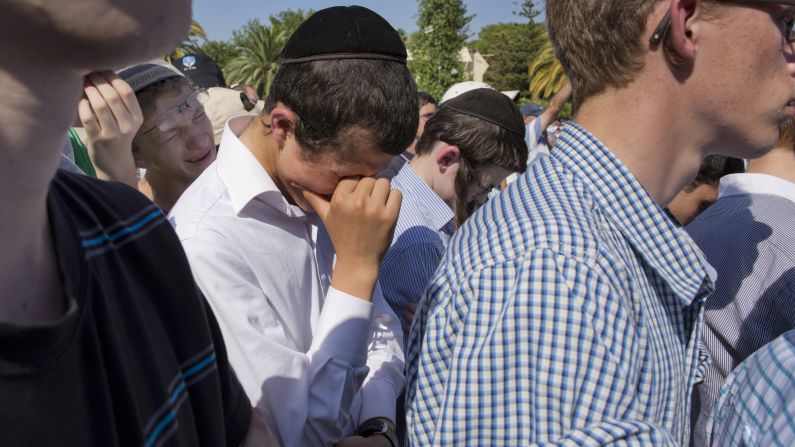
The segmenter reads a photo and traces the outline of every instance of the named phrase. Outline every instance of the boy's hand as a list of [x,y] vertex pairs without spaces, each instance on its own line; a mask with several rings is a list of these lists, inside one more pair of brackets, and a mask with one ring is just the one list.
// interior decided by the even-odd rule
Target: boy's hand
[[86,145],[99,177],[103,179],[120,181],[136,188],[135,164],[131,147],[133,138],[143,122],[143,115],[133,90],[128,84],[112,72],[94,72],[85,77],[84,96],[78,105],[78,113],[87,136]]
[[323,197],[309,191],[303,191],[304,196],[324,223],[336,251],[337,261],[332,278],[332,286],[343,292],[370,302],[377,277],[381,259],[391,243],[394,229],[399,213],[402,196],[399,191],[390,189],[389,181],[385,179],[362,178],[361,180],[343,179],[338,185],[330,201]]

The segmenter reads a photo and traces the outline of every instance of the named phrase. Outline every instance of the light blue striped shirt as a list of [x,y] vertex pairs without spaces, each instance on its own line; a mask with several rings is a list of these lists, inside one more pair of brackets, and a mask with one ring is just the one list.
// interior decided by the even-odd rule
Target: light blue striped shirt
[[759,348],[795,327],[795,184],[767,174],[732,174],[721,179],[719,199],[688,226],[687,230],[705,254],[707,260],[718,272],[715,291],[706,301],[702,339],[710,353],[712,362],[706,372],[704,382],[696,386],[693,398],[693,410],[698,416],[693,433],[695,447],[705,445],[706,424],[712,411],[712,406],[725,379],[733,369]]
[[401,191],[403,199],[391,247],[383,259],[379,275],[379,279],[385,298],[404,325],[408,323],[402,315],[407,304],[419,302],[425,288],[439,264],[453,232],[453,211],[416,173],[408,162],[391,181],[392,187]]
[[709,446],[724,447],[745,446],[749,447],[762,446],[789,447],[795,445],[795,353],[795,331],[790,331],[781,336],[749,357],[732,372],[721,391],[707,428]]
[[683,230],[676,228],[630,172],[598,140],[573,123],[563,129],[552,155],[538,159],[518,181],[485,205],[457,231],[421,303],[409,339],[407,409],[410,444],[417,446],[505,446],[562,444],[571,445],[686,445],[689,438],[690,395],[698,367],[702,301],[713,290],[709,269],[697,247]]

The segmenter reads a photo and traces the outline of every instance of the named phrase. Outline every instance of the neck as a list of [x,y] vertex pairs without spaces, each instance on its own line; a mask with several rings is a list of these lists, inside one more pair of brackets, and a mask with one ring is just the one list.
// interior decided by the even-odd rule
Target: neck
[[[4,92],[0,107],[0,120],[3,124],[0,140],[0,208],[13,211],[0,215],[0,232],[3,248],[0,252],[0,321],[18,324],[40,323],[57,319],[65,310],[60,278],[47,215],[46,200],[50,183],[55,173],[68,128],[74,118],[81,91],[82,77],[77,70],[54,73],[52,67],[14,65],[0,67],[0,88]],[[17,64],[16,58],[10,62]]]
[[764,156],[754,160],[750,160],[746,172],[771,175],[795,183],[795,150],[791,147],[776,147]]
[[661,88],[647,88],[640,80],[632,85],[620,90],[610,90],[587,100],[582,104],[576,118],[577,122],[602,142],[636,178],[657,203],[664,207],[695,177],[710,141],[702,130],[705,126],[694,125],[695,120],[685,116],[674,99],[665,95],[668,90]]
[[146,179],[151,189],[153,202],[166,214],[171,210],[179,198],[190,185],[193,182],[180,179],[177,179],[172,176],[153,171],[147,170]]
[[259,116],[252,119],[239,138],[241,141],[255,157],[288,202],[294,204],[291,197],[278,174],[278,159],[280,148],[272,136],[269,129],[264,126]]

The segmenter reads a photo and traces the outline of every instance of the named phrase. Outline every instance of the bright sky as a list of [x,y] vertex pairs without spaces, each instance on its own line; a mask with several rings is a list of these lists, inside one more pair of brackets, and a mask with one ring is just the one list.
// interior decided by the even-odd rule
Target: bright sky
[[[418,0],[350,0],[346,1],[334,0],[291,0],[287,2],[267,0],[193,0],[193,16],[203,27],[211,40],[230,39],[232,31],[242,27],[249,19],[260,18],[265,25],[269,16],[286,9],[318,10],[329,6],[358,4],[373,10],[382,16],[396,28],[402,28],[408,33],[418,30],[416,25],[418,6]],[[514,14],[519,11],[518,0],[464,0],[467,10],[467,15],[475,15],[469,25],[469,32],[475,35],[485,25],[497,23],[522,21],[525,19]]]

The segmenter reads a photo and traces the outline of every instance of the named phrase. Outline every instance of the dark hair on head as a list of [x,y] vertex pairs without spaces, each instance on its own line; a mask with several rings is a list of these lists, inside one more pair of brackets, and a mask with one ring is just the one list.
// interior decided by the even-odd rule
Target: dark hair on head
[[442,106],[426,124],[425,129],[416,146],[417,157],[428,154],[432,151],[435,144],[440,141],[456,147],[460,150],[459,170],[456,176],[456,204],[455,208],[456,224],[460,226],[475,210],[475,206],[465,202],[467,189],[471,183],[479,181],[477,174],[478,170],[489,165],[494,165],[515,172],[524,172],[527,166],[528,150],[524,137],[495,124],[469,115],[463,114]]
[[420,108],[427,104],[431,104],[438,105],[437,101],[428,93],[424,91],[419,90],[417,93],[417,97],[419,102],[418,107],[419,108]]
[[[155,83],[137,92],[136,97],[142,112],[145,120],[148,119],[154,108],[157,98],[166,95],[170,96],[179,94],[184,87],[195,88],[191,81],[186,77],[182,76],[174,76]],[[133,139],[132,146],[132,151],[138,154],[139,148],[136,143],[136,139]]]
[[418,123],[416,86],[406,66],[392,61],[369,59],[335,59],[283,65],[276,74],[266,100],[265,110],[270,113],[280,101],[296,114],[295,137],[304,149],[311,153],[318,153],[329,148],[346,147],[354,136],[362,136],[362,130],[375,146],[385,153],[397,155],[403,152],[415,138]]
[[745,166],[743,160],[737,158],[720,155],[710,155],[703,160],[697,176],[688,187],[691,191],[700,185],[705,184],[716,186],[719,184],[721,178],[730,174],[741,173],[745,171]]
[[136,93],[136,98],[143,113],[145,119],[155,106],[156,99],[164,95],[175,95],[181,92],[184,87],[195,88],[189,79],[183,76],[174,76],[155,83],[141,90]]

